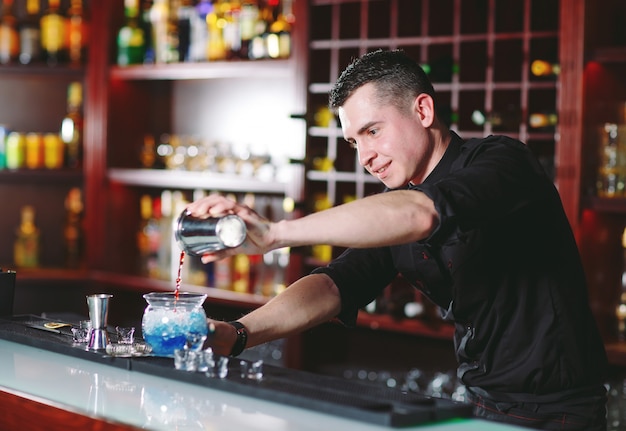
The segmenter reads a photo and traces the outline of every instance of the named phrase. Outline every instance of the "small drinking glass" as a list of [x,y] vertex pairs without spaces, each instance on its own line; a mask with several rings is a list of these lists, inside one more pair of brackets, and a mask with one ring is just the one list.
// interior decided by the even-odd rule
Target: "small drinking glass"
[[223,356],[218,358],[216,365],[216,373],[215,373],[218,378],[223,379],[227,377],[228,373],[228,368],[229,358],[225,356]]
[[174,352],[174,365],[177,370],[182,370],[186,371],[193,372],[197,371],[200,361],[200,357],[201,353],[199,352],[186,349],[176,349]]
[[205,341],[208,335],[200,333],[193,332],[186,334],[186,338],[185,349],[186,349],[198,352],[201,351]]
[[77,326],[71,328],[74,343],[80,343],[80,344],[88,342],[91,334],[92,326],[90,320],[80,320]]
[[134,344],[134,337],[135,327],[124,327],[116,326],[117,339],[119,344]]
[[202,352],[202,367],[204,372],[207,377],[215,377],[215,357],[212,348],[209,347]]

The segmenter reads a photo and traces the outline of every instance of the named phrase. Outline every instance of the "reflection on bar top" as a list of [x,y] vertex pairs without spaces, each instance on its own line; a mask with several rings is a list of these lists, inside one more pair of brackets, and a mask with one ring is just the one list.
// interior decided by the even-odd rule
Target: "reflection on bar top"
[[[111,419],[123,423],[152,430],[207,430],[218,431],[247,430],[270,431],[317,431],[321,430],[364,431],[392,429],[253,398],[100,364],[7,341],[0,339],[0,387],[47,400],[57,405],[92,416]],[[502,431],[520,429],[477,420],[459,420],[446,423],[402,429],[449,431],[461,430]]]

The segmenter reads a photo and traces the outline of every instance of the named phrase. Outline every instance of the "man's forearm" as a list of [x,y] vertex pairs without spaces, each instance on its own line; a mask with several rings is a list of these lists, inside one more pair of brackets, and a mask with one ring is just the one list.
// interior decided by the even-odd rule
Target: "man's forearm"
[[300,246],[318,244],[357,248],[395,245],[425,239],[438,225],[438,217],[432,201],[420,191],[400,190],[371,196],[297,219],[274,223],[271,229],[275,248],[287,246]]
[[341,306],[339,292],[331,279],[326,274],[313,274],[301,278],[280,294],[261,307],[239,319],[249,331],[248,348],[268,341],[286,337],[303,331],[333,318],[339,313]]

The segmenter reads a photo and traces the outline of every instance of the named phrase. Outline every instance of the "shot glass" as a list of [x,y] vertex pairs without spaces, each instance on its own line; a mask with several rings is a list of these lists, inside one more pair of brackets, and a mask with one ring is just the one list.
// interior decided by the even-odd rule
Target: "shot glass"
[[88,342],[91,334],[92,326],[90,320],[80,320],[77,325],[71,328],[74,343],[82,344]]
[[227,377],[228,375],[228,370],[229,358],[225,356],[222,356],[217,359],[215,370],[215,373],[218,378],[223,379]]
[[257,380],[261,380],[263,377],[263,361],[259,360],[252,363],[245,360],[240,360],[240,374],[242,379]]
[[201,353],[199,352],[186,349],[176,349],[174,352],[174,365],[177,370],[181,370],[186,371],[193,372],[197,371],[200,361],[200,357]]
[[134,344],[134,337],[135,327],[126,327],[116,326],[117,340],[119,344]]
[[185,349],[194,351],[198,352],[201,351],[207,336],[203,334],[197,333],[188,333],[186,336],[186,340]]
[[202,363],[201,367],[202,367],[201,371],[203,371],[207,377],[215,377],[215,367],[216,363],[214,354],[212,348],[209,347],[202,352]]

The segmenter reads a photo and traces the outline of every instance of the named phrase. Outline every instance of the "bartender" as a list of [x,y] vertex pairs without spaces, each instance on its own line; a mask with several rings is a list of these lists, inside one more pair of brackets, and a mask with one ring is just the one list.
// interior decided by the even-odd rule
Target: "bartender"
[[239,253],[258,254],[283,247],[323,244],[348,248],[341,256],[292,284],[286,291],[235,322],[210,321],[215,331],[209,342],[218,354],[237,355],[245,348],[295,334],[336,317],[347,326],[354,326],[358,310],[373,300],[399,273],[439,307],[444,318],[455,323],[454,344],[458,361],[458,377],[465,384],[477,417],[543,430],[606,430],[605,350],[589,306],[585,277],[574,237],[555,186],[525,144],[502,135],[464,141],[436,116],[436,94],[424,71],[401,51],[374,51],[354,60],[343,72],[330,93],[330,107],[339,117],[345,141],[357,151],[359,163],[386,186],[384,192],[293,220],[269,221],[248,207],[218,195],[210,195],[187,206],[188,211],[199,218],[234,213],[245,221],[249,235],[241,246],[204,255],[204,263]]

